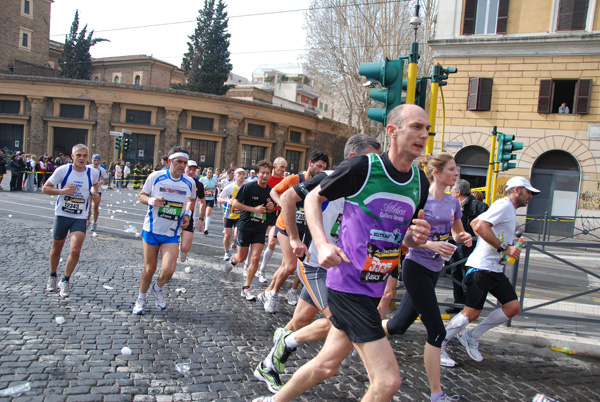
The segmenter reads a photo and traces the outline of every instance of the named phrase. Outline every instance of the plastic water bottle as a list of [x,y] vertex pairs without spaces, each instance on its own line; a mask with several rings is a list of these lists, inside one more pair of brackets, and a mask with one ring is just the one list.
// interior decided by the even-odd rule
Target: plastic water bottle
[[[519,237],[515,243],[512,245],[522,249],[524,240],[522,237]],[[514,257],[510,256],[508,256],[506,260],[507,263],[509,264],[513,264],[517,261],[516,260]]]
[[26,383],[15,386],[10,387],[2,390],[0,390],[0,397],[4,397],[8,396],[17,397],[26,392],[30,391],[31,387],[31,382]]

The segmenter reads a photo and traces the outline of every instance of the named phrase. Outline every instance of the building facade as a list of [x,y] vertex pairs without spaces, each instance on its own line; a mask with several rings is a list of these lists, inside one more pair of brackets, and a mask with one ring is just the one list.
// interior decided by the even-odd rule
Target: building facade
[[[445,150],[454,154],[463,176],[475,186],[483,185],[489,159],[492,126],[497,126],[499,132],[516,135],[515,141],[524,142],[524,149],[517,152],[516,168],[500,173],[496,192],[501,193],[505,181],[516,174],[528,177],[543,192],[533,199],[526,211],[518,211],[528,216],[528,231],[539,230],[537,219],[545,214],[556,217],[590,216],[599,214],[600,208],[600,5],[594,0],[455,0],[440,2],[436,38],[430,42],[440,65],[458,67],[458,73],[450,75],[447,86],[443,87],[445,103]],[[567,232],[572,231],[574,221],[565,218]],[[441,149],[441,135],[436,135],[434,148]],[[569,113],[558,112],[564,102],[568,108]],[[438,105],[438,119],[442,117],[442,105]]]

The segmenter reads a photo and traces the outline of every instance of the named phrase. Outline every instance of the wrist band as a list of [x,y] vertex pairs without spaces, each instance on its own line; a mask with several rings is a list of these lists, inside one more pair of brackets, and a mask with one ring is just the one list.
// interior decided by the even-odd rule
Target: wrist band
[[192,211],[191,210],[187,210],[184,212],[184,216],[186,216],[191,217],[192,213]]
[[154,203],[156,199],[156,197],[149,197],[148,201],[148,205],[154,206]]

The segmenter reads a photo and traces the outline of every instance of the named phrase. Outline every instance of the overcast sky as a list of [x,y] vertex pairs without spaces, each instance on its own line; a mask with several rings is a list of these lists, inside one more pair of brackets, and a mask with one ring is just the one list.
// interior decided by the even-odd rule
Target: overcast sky
[[[74,19],[75,11],[79,10],[80,29],[88,24],[88,32],[93,29],[95,38],[105,38],[111,41],[98,43],[90,50],[93,58],[129,55],[148,55],[180,67],[183,54],[187,51],[188,36],[193,34],[199,9],[205,4],[203,0],[106,0],[102,1],[56,0],[51,5],[50,39],[63,43]],[[298,63],[305,52],[304,10],[308,8],[310,0],[281,1],[273,0],[224,0],[229,17],[230,49],[233,72],[250,79],[253,71],[261,64],[275,64]],[[289,10],[302,10],[294,12],[282,12]]]

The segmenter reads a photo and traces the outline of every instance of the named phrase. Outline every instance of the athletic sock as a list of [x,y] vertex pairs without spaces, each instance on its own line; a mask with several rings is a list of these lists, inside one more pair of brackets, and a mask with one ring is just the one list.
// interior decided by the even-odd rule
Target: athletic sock
[[204,230],[208,230],[210,224],[211,218],[210,216],[206,216],[205,219]]
[[162,291],[162,287],[158,286],[156,282],[155,284],[154,282],[153,289],[158,292]]
[[498,308],[490,313],[483,321],[470,331],[470,336],[477,338],[481,337],[484,333],[490,329],[495,327],[509,320],[509,319],[503,311],[502,308]]
[[468,318],[461,313],[456,314],[450,321],[446,328],[446,336],[444,340],[444,345],[450,340],[463,329],[467,326],[469,322]]
[[56,272],[54,273],[51,272],[50,275],[50,277],[57,277],[57,273]]
[[138,299],[143,300],[145,301],[146,299],[147,294],[145,293],[143,293],[139,292],[138,295]]
[[443,390],[442,392],[438,393],[434,395],[431,395],[430,401],[433,402],[437,402],[444,394]]
[[274,250],[272,250],[267,247],[263,254],[263,258],[261,263],[260,265],[259,272],[263,274],[264,276],[265,269],[273,254]]
[[64,275],[61,281],[64,282],[69,282],[70,277],[69,277],[65,275]]
[[285,338],[285,344],[288,348],[293,349],[298,348],[296,347],[300,344],[296,341],[295,336],[295,332]]

